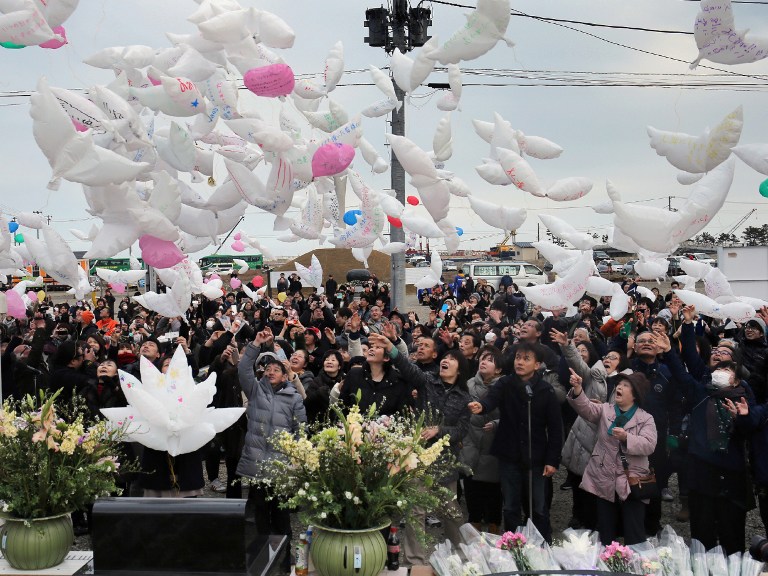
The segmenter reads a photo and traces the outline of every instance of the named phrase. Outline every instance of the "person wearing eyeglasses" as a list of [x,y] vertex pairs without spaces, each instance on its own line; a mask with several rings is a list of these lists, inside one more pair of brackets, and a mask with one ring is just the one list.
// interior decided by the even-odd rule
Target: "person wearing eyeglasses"
[[[642,373],[649,381],[651,385],[645,400],[644,409],[653,416],[659,441],[649,458],[651,466],[655,471],[659,489],[663,491],[666,488],[671,471],[669,467],[667,449],[667,440],[669,436],[678,436],[682,425],[682,393],[680,385],[673,376],[669,368],[658,356],[662,352],[657,338],[664,336],[649,330],[645,330],[636,334],[630,367],[633,371]],[[661,496],[651,499],[646,511],[645,520],[646,534],[655,535],[661,528]]]
[[[768,400],[766,374],[768,366],[768,344],[766,340],[766,323],[759,313],[755,318],[750,319],[743,327],[743,331],[736,336],[741,356],[742,367],[749,372],[748,382],[755,393],[757,402],[762,403]],[[768,308],[763,314],[768,318]]]
[[667,363],[686,390],[686,397],[692,407],[690,419],[687,467],[687,479],[689,492],[691,536],[701,542],[707,550],[721,545],[727,555],[744,551],[746,514],[754,505],[747,464],[747,440],[750,434],[744,423],[734,418],[729,410],[732,404],[746,402],[748,410],[755,406],[754,396],[748,384],[740,378],[739,364],[728,357],[728,351],[716,347],[707,364],[697,351],[693,324],[696,308],[686,305],[683,309],[684,322],[681,337],[683,365],[675,353],[666,353]]

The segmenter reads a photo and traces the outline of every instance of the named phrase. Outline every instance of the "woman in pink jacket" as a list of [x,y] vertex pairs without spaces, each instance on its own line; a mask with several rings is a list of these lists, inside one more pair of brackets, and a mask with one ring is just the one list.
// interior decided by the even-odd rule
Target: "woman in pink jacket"
[[597,516],[597,526],[602,543],[606,545],[615,540],[618,534],[618,514],[621,510],[625,545],[635,544],[645,541],[644,521],[646,501],[633,499],[630,495],[629,482],[621,460],[620,449],[627,460],[629,477],[642,477],[650,474],[648,456],[654,452],[657,441],[657,434],[653,417],[640,407],[650,384],[644,375],[637,373],[621,376],[616,385],[613,403],[591,402],[582,391],[581,378],[571,369],[571,389],[568,395],[568,402],[582,418],[599,426],[597,442],[583,476],[580,488],[598,497]]

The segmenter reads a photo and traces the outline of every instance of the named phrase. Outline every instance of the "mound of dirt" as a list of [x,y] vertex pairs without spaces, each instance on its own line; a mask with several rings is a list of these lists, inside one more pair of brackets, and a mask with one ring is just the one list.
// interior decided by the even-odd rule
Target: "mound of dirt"
[[[352,269],[363,269],[364,265],[352,256],[351,250],[338,248],[320,248],[304,254],[274,269],[285,273],[295,272],[295,262],[310,267],[312,253],[316,256],[323,268],[323,283],[327,280],[329,273],[333,275],[335,280],[340,284],[345,283],[347,272]],[[380,281],[390,283],[391,269],[391,260],[390,256],[374,250],[368,258],[369,269],[371,273],[376,275]]]

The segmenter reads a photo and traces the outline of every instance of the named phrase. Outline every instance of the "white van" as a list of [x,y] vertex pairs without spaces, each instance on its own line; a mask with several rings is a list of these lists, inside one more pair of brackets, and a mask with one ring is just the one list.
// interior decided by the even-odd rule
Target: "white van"
[[466,275],[471,276],[474,280],[485,279],[494,289],[498,289],[502,276],[510,276],[515,284],[519,287],[524,287],[530,284],[538,285],[547,283],[547,276],[538,266],[522,261],[477,261],[473,262],[462,262],[459,267],[463,270]]

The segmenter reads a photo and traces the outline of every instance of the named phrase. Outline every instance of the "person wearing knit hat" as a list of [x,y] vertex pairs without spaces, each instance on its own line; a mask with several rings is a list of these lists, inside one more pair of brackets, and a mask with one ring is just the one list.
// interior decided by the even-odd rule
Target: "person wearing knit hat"
[[[653,416],[640,407],[650,388],[650,383],[644,375],[637,372],[619,377],[614,396],[614,403],[590,401],[582,387],[582,378],[571,370],[570,383],[572,387],[567,397],[569,403],[580,416],[598,427],[597,440],[584,473],[580,488],[597,496],[597,528],[602,543],[606,545],[615,540],[619,531],[618,520],[621,516],[625,545],[637,544],[646,540],[645,523],[646,501],[633,499],[629,479],[650,476],[650,466],[648,456],[654,452],[658,438]],[[627,469],[623,465],[624,460],[627,464]]]
[[95,316],[90,310],[78,310],[75,317],[77,324],[75,328],[75,340],[80,340],[85,341],[89,337],[99,333],[98,327],[93,323]]

